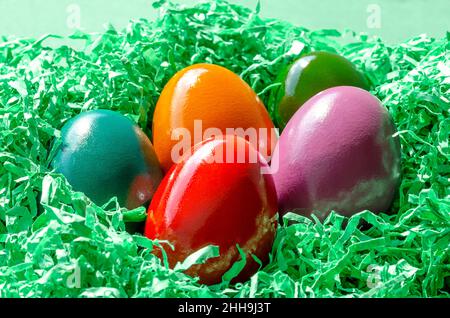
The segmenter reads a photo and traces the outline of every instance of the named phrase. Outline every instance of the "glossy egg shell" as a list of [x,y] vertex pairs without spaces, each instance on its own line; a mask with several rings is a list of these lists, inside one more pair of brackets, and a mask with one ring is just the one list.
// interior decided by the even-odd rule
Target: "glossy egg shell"
[[[247,254],[247,264],[235,281],[247,280],[260,267],[249,254],[253,252],[262,262],[266,262],[274,240],[277,222],[277,206],[275,189],[271,174],[261,174],[261,168],[269,168],[264,158],[243,138],[235,136],[226,136],[225,138],[208,140],[198,145],[192,155],[172,167],[160,185],[149,207],[145,235],[152,239],[169,240],[175,247],[175,251],[166,248],[170,265],[173,266],[200,248],[210,245],[219,246],[221,257],[209,259],[205,264],[193,266],[186,272],[192,276],[199,276],[201,283],[210,284],[219,283],[223,274],[240,258],[236,245],[237,243]],[[222,156],[226,147],[231,147],[235,154],[238,148],[245,152],[245,158],[260,158],[256,161],[246,160],[242,163],[212,162],[214,156]]]
[[65,124],[61,131],[62,142],[51,166],[58,172],[63,174],[75,190],[85,193],[95,204],[102,205],[113,197],[117,197],[120,204],[130,209],[140,206],[151,199],[162,178],[162,172],[152,145],[148,138],[137,125],[123,115],[107,110],[95,110],[80,114]]
[[353,86],[368,89],[368,84],[362,73],[349,61],[345,58],[337,54],[319,51],[310,53],[302,56],[279,74],[277,81],[282,83],[282,85],[275,94],[275,101],[277,109],[277,120],[282,128],[294,114],[305,102],[318,93],[329,88],[339,86]]
[[269,133],[274,126],[263,103],[249,85],[233,72],[221,66],[210,64],[195,64],[184,69],[175,74],[165,86],[156,105],[153,120],[153,139],[155,150],[164,170],[168,170],[174,162],[171,155],[172,148],[179,141],[171,137],[174,129],[185,128],[190,132],[191,140],[190,148],[203,140],[202,136],[194,141],[194,120],[202,120],[202,133],[208,128],[218,128],[224,136],[227,128],[267,128],[267,134],[259,134],[255,145],[260,152],[268,158],[271,154],[276,143],[278,135],[274,137]]
[[366,209],[376,212],[387,212],[395,195],[400,177],[400,145],[398,137],[394,136],[396,129],[388,112],[378,99],[366,91],[355,87],[337,87],[323,91],[304,104],[292,118],[281,135],[271,165],[276,186],[280,213],[292,211],[309,216],[312,212],[323,218],[333,209],[347,216]]

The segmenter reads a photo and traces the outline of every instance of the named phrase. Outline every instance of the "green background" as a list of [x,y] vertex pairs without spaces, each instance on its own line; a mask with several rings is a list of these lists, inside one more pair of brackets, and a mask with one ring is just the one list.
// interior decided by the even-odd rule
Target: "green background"
[[[449,16],[450,0],[271,0],[261,0],[261,14],[265,17],[280,18],[311,29],[330,28],[342,30],[347,29],[380,36],[386,41],[394,44],[420,34],[426,33],[434,37],[442,37],[450,28]],[[150,6],[155,0],[0,0],[0,35],[9,35],[31,37],[38,37],[47,33],[56,33],[62,35],[69,35],[75,30],[71,28],[70,17],[70,11],[74,9],[73,4],[79,7],[81,29],[88,32],[99,32],[104,30],[105,24],[110,23],[116,27],[121,28],[125,26],[130,19],[142,17],[152,19],[158,12]],[[380,28],[369,27],[367,21],[370,15],[367,11],[371,4],[377,5],[380,9],[381,24]],[[254,8],[258,0],[230,0],[232,2],[246,5]],[[192,0],[180,0],[172,2],[191,4],[197,2]]]

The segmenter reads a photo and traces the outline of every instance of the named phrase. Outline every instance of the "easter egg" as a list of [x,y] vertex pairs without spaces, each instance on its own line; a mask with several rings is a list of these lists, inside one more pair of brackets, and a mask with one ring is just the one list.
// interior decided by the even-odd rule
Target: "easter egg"
[[291,119],[281,135],[273,156],[271,167],[276,187],[280,213],[291,211],[308,216],[313,213],[323,219],[332,209],[347,216],[366,209],[376,212],[387,212],[396,193],[400,175],[400,146],[395,127],[389,113],[379,100],[368,92],[357,87],[335,87],[319,93],[304,104]]
[[[245,138],[250,142],[268,159],[272,152],[279,135],[273,133],[274,126],[263,103],[249,85],[237,75],[223,67],[211,64],[197,64],[188,67],[175,74],[164,87],[156,106],[153,119],[153,141],[156,153],[164,170],[168,170],[177,158],[181,159],[183,153],[194,145],[213,136],[231,134],[227,129],[239,129],[235,134]],[[179,149],[175,146],[181,142],[184,137],[185,145]],[[253,134],[252,138],[247,138],[246,133]]]
[[301,57],[292,64],[286,68],[279,74],[277,82],[281,82],[281,85],[271,98],[276,105],[277,120],[282,128],[294,114],[305,102],[318,93],[328,88],[339,86],[353,86],[368,89],[368,84],[362,73],[359,72],[352,63],[340,55],[332,53],[319,51],[310,53]]
[[162,172],[152,145],[148,138],[139,127],[123,115],[107,110],[95,110],[79,114],[64,125],[61,131],[61,144],[51,165],[55,171],[64,175],[74,190],[85,193],[96,204],[101,205],[109,201],[112,197],[116,197],[121,205],[130,209],[138,207],[151,199],[162,178]]
[[149,207],[145,235],[152,239],[168,240],[176,249],[165,248],[169,262],[172,267],[178,262],[182,262],[185,258],[201,248],[211,245],[219,246],[220,256],[208,259],[205,263],[192,266],[186,272],[192,276],[199,276],[201,283],[212,284],[220,282],[222,276],[240,257],[236,244],[246,253],[246,266],[234,280],[239,281],[246,280],[260,268],[250,254],[254,254],[265,264],[271,250],[276,230],[277,220],[277,208],[276,195],[272,175],[260,173],[265,168],[269,169],[268,164],[252,145],[241,137],[229,135],[222,138],[209,139],[197,145],[191,156],[185,156],[181,162],[172,166],[159,187]]

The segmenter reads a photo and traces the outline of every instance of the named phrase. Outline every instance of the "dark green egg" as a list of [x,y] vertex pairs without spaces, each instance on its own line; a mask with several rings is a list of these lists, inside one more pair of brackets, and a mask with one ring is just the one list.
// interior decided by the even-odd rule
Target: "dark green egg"
[[282,71],[279,75],[277,81],[283,83],[271,98],[275,105],[278,125],[283,128],[295,113],[305,102],[318,93],[329,88],[339,86],[354,86],[368,90],[368,84],[364,76],[350,61],[339,55],[326,52],[312,52],[301,57]]
[[58,172],[64,175],[75,190],[85,193],[92,201],[99,205],[106,203],[113,197],[117,197],[119,203],[123,206],[132,209],[141,206],[151,199],[162,178],[162,172],[151,142],[141,129],[125,116],[108,110],[96,110],[83,113],[70,120],[62,129],[61,133],[62,143],[52,163],[53,168]]

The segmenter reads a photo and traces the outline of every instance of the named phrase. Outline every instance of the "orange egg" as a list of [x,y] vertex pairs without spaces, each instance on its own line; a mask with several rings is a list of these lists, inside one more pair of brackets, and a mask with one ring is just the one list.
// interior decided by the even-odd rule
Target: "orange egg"
[[[178,154],[180,158],[185,150],[189,150],[197,143],[220,134],[225,135],[234,130],[234,134],[243,137],[255,146],[266,159],[270,158],[277,142],[278,136],[270,117],[263,103],[249,85],[233,72],[221,66],[210,64],[197,64],[188,67],[175,74],[165,86],[157,103],[153,119],[153,142],[155,151],[164,170],[168,170],[176,160]],[[176,147],[184,139],[190,142],[184,146]]]

